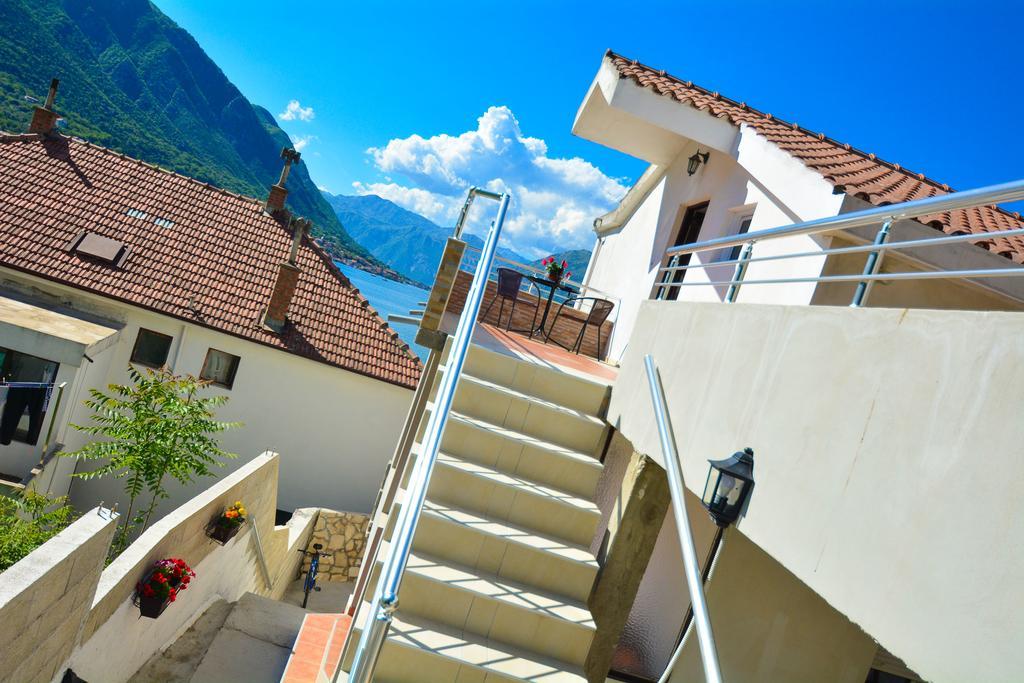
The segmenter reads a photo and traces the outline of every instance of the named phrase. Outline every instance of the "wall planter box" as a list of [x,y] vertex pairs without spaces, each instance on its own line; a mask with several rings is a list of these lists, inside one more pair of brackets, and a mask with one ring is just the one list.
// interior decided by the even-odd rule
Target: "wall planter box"
[[[146,596],[137,592],[135,596],[134,603],[139,607],[141,616],[156,619],[164,612],[170,602],[170,597],[161,598],[157,596]],[[180,579],[174,578],[170,578],[167,583],[174,589],[178,589],[181,583]],[[150,572],[143,581],[142,584],[148,583],[152,576]]]
[[137,585],[132,601],[140,610],[141,616],[154,619],[159,617],[180,592],[186,590],[191,580],[196,574],[182,558],[165,558],[155,562],[148,573]]
[[206,527],[206,535],[219,544],[224,545],[236,535],[238,534],[245,522],[235,525],[226,525],[218,524],[219,520],[215,520]]
[[170,602],[168,598],[159,598],[155,596],[148,597],[146,596],[137,596],[136,603],[140,609],[141,616],[154,619],[158,618],[164,611]]

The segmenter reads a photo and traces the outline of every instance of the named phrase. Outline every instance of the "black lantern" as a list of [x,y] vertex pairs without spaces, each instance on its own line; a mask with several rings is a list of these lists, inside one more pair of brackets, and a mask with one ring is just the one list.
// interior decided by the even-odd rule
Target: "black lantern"
[[707,163],[709,158],[709,152],[701,153],[698,149],[688,160],[688,175],[691,176],[697,171],[701,163]]
[[753,450],[749,447],[723,460],[709,462],[711,466],[706,482],[702,501],[712,518],[719,527],[727,527],[736,520],[754,485],[753,474]]

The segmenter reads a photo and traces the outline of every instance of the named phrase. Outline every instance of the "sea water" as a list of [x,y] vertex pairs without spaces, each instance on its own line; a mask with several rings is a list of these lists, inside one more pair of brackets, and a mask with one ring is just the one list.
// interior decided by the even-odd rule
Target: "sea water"
[[[428,290],[394,281],[347,265],[336,263],[343,273],[370,303],[373,308],[386,320],[389,314],[408,316],[410,311],[422,309],[419,303],[427,300]],[[392,323],[393,328],[421,360],[425,360],[428,354],[427,349],[414,343],[417,325]]]

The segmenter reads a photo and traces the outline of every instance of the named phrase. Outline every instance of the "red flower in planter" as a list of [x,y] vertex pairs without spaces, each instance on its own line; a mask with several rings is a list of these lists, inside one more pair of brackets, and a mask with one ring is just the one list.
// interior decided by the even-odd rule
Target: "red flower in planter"
[[147,577],[137,585],[137,593],[143,597],[163,600],[174,601],[179,592],[186,589],[191,580],[196,574],[186,562],[179,558],[169,558],[155,562]]

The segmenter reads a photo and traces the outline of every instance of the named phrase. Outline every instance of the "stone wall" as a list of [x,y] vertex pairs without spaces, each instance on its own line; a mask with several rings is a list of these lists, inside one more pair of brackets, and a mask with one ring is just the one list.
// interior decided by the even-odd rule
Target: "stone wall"
[[54,537],[0,575],[0,680],[4,683],[48,683],[63,672],[62,666],[77,643],[85,619],[90,610],[109,544],[114,532],[116,516],[98,508],[87,513]]
[[[319,513],[308,548],[311,553],[315,542],[323,545],[323,552],[330,552],[332,556],[321,558],[318,575],[320,579],[338,582],[354,581],[358,576],[366,544],[366,534],[369,518],[368,514],[335,511],[322,509]],[[303,564],[302,572],[308,571],[310,561],[308,555]]]

